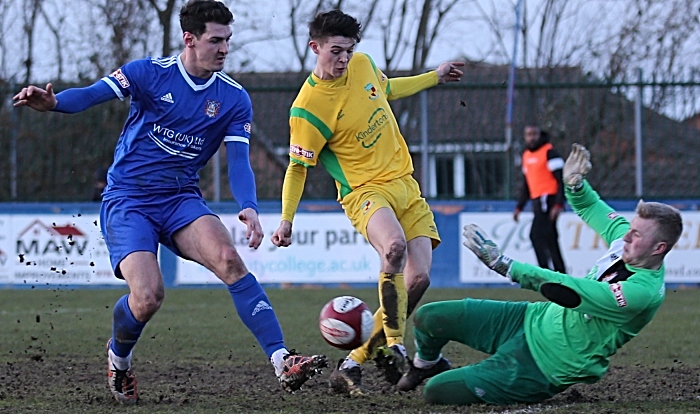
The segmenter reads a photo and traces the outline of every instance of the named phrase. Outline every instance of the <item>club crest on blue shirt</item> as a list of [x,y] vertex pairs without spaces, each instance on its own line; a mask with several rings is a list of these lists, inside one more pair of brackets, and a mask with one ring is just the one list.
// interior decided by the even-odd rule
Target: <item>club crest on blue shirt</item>
[[206,102],[205,109],[205,114],[209,117],[213,118],[217,116],[220,110],[221,104],[220,102],[211,100],[207,100]]
[[369,83],[363,88],[370,93],[369,99],[372,100],[374,100],[378,98],[378,96],[376,92],[376,88],[371,84],[373,83]]

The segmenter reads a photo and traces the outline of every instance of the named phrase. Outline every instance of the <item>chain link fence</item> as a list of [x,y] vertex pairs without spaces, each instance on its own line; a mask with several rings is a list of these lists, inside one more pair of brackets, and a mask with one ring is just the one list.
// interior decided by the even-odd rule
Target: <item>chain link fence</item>
[[[646,198],[700,198],[698,147],[700,143],[700,82],[640,82],[609,84],[582,82],[580,75],[573,71],[568,78],[566,73],[555,82],[544,83],[536,77],[517,76],[530,81],[517,85],[513,115],[513,146],[505,146],[506,84],[492,79],[506,79],[505,74],[475,75],[461,83],[441,86],[427,90],[427,107],[421,107],[419,95],[392,102],[392,107],[414,156],[415,175],[420,181],[425,167],[429,181],[422,184],[424,193],[431,198],[450,199],[514,199],[521,177],[518,164],[524,124],[536,123],[549,132],[555,147],[565,157],[574,142],[582,143],[591,150],[594,167],[588,179],[607,198],[633,198],[637,196],[636,121],[641,123],[642,161],[641,166],[642,195]],[[128,102],[114,100],[78,114],[40,113],[24,108],[12,108],[11,98],[19,88],[0,84],[0,94],[3,98],[0,117],[0,201],[88,201],[92,193],[94,172],[110,165],[118,137],[129,110]],[[234,77],[245,85],[251,96],[255,111],[251,156],[260,200],[279,200],[286,166],[289,135],[288,118],[289,109],[306,74],[242,74]],[[212,161],[201,173],[201,185],[207,199],[231,199],[226,172],[225,156],[221,150],[218,175],[214,173]],[[336,197],[335,186],[323,167],[310,170],[304,199],[332,199]],[[640,118],[635,115],[635,98],[641,90],[643,104]],[[54,85],[57,90],[80,85]],[[427,133],[427,147],[421,143]],[[429,157],[421,157],[426,147]]]

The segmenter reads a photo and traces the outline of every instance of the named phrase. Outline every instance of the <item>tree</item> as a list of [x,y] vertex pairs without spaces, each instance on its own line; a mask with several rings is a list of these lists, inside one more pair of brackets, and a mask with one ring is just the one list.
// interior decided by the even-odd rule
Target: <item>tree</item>
[[3,80],[7,82],[15,76],[10,75],[11,70],[11,66],[8,60],[8,55],[9,53],[8,46],[5,42],[8,38],[7,34],[11,31],[13,20],[10,14],[10,7],[11,5],[9,0],[0,0],[0,80]]
[[[635,71],[639,68],[643,69],[647,78],[670,81],[690,77],[700,66],[696,59],[688,58],[698,55],[700,24],[697,13],[700,6],[700,2],[696,0],[678,0],[661,2],[654,0],[635,0],[630,2],[623,15],[619,17],[621,22],[619,29],[609,42],[602,42],[592,45],[590,54],[604,63],[603,77],[610,80],[636,79]],[[673,100],[673,90],[666,88],[657,88],[652,90],[648,104],[653,109],[659,111]]]
[[175,0],[165,0],[163,7],[159,7],[159,0],[148,0],[148,2],[156,12],[162,31],[162,56],[170,56],[172,52],[172,45],[171,41],[172,37],[172,28],[173,14],[175,7]]
[[64,24],[67,16],[66,15],[65,9],[54,3],[49,4],[43,3],[40,7],[39,11],[44,22],[54,37],[54,50],[56,54],[57,70],[56,81],[62,81],[64,74],[64,32],[65,34]]
[[[98,77],[108,73],[136,57],[142,57],[147,54],[150,30],[149,26],[148,9],[144,0],[87,0],[88,4],[92,5],[97,15],[94,22],[96,36],[99,40],[104,32],[108,38],[101,38],[102,42],[94,42],[94,50],[90,57],[90,61],[96,70]],[[108,28],[106,32],[99,29],[100,26]],[[106,49],[110,53],[105,53]]]
[[27,84],[32,80],[33,56],[35,36],[34,36],[37,18],[40,12],[42,0],[24,0],[22,4],[23,31],[26,42],[25,58],[23,62],[25,73],[23,83]]
[[465,10],[470,0],[423,0],[422,3],[408,0],[392,0],[389,6],[380,14],[385,17],[379,21],[380,33],[385,62],[385,70],[390,71],[399,70],[404,55],[409,52],[411,56],[411,73],[418,73],[424,70],[431,51],[437,39],[441,37],[441,32],[447,25],[460,20],[461,13],[453,12],[457,6]]
[[426,62],[432,47],[447,17],[450,13],[454,6],[458,4],[461,0],[424,0],[419,20],[418,28],[415,37],[411,70],[414,73],[424,70]]

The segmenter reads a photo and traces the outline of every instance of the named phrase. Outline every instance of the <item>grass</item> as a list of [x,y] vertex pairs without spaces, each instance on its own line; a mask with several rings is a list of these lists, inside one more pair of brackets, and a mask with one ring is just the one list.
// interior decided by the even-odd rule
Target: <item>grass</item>
[[[101,412],[115,408],[103,383],[104,345],[111,332],[112,305],[125,291],[116,289],[102,290],[61,289],[0,290],[0,412]],[[178,366],[201,367],[201,380],[223,381],[229,368],[255,369],[268,364],[252,335],[240,322],[226,290],[222,289],[172,289],[167,292],[163,307],[148,325],[137,347],[136,362],[141,366],[163,367]],[[665,369],[679,366],[700,370],[700,350],[697,345],[700,316],[700,290],[668,290],[666,301],[655,318],[641,333],[614,356],[612,365],[620,367],[644,367]],[[374,310],[377,306],[377,292],[373,289],[269,289],[268,293],[284,329],[287,345],[303,353],[325,353],[333,361],[345,356],[345,352],[327,346],[318,333],[318,312],[329,299],[337,295],[350,294],[360,297]],[[555,407],[539,406],[538,412],[622,412],[673,413],[700,412],[700,401],[659,401],[652,399],[630,403],[598,402]],[[196,392],[196,384],[183,380],[186,387],[194,387],[190,404],[151,405],[129,408],[127,412],[250,412],[260,403],[241,401],[221,401],[220,396]],[[513,300],[540,300],[534,292],[502,288],[498,289],[430,289],[423,302],[471,297]],[[44,387],[33,387],[31,383],[15,386],[20,379],[11,377],[34,365],[39,370],[63,365],[76,370],[75,389],[67,390],[62,382],[42,381]],[[400,403],[406,412],[451,412],[442,408],[423,405],[417,395],[383,394],[373,396],[376,413]],[[456,367],[479,360],[484,356],[458,344],[449,344],[444,352]],[[333,412],[333,402],[347,399],[329,396],[320,398],[320,405]],[[458,410],[458,412],[502,412],[495,406]],[[273,384],[265,378],[263,387],[271,386],[273,398],[281,398]],[[296,412],[298,408],[276,408],[270,412]],[[412,333],[409,328],[407,346],[412,355]],[[299,393],[287,398],[293,402]]]

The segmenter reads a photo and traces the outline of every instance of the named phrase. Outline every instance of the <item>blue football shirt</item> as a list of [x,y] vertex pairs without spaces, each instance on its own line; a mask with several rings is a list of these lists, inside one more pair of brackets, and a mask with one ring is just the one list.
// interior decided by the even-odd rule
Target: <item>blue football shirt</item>
[[196,187],[199,180],[198,172],[216,152],[223,141],[249,143],[253,112],[249,95],[242,86],[223,72],[216,72],[208,79],[194,78],[187,73],[179,56],[161,58],[146,58],[130,62],[103,79],[121,100],[131,97],[130,112],[116,146],[114,161],[108,172],[108,183],[103,196],[107,199],[120,195],[132,195],[176,192],[189,187]]

